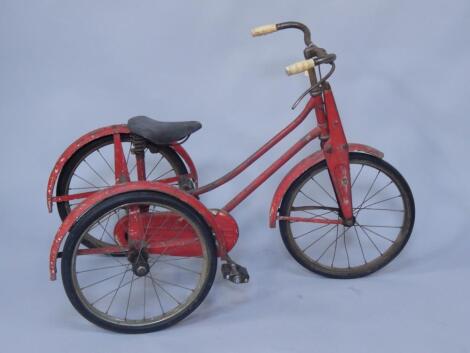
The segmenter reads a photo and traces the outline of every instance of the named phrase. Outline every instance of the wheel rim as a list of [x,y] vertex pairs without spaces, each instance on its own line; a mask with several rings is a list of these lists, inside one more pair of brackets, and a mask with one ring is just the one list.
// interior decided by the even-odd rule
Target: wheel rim
[[[200,294],[210,274],[209,257],[208,249],[201,231],[193,221],[177,210],[168,206],[154,203],[141,203],[135,204],[127,204],[111,210],[91,224],[81,235],[74,248],[72,257],[71,274],[72,282],[76,293],[81,303],[85,306],[87,310],[106,322],[123,326],[147,326],[170,320],[185,310]],[[80,251],[87,248],[83,243],[83,239],[90,234],[98,238],[104,233],[107,238],[107,242],[113,246],[119,246],[122,252],[127,255],[129,250],[127,246],[120,246],[113,235],[113,231],[120,219],[126,217],[128,208],[133,206],[146,207],[148,214],[157,215],[176,214],[185,221],[184,231],[192,230],[194,234],[194,242],[201,246],[201,256],[173,256],[164,250],[157,254],[148,254],[149,272],[140,278],[132,271],[132,266],[126,257],[106,256],[101,254],[85,255],[78,255]],[[181,237],[183,230],[175,228],[173,238]],[[155,244],[155,240],[149,242],[148,246]],[[161,228],[168,231],[162,223]]]
[[[83,193],[101,191],[111,186],[115,185],[113,139],[109,138],[91,149],[77,161],[64,184],[61,195],[69,195],[77,193]],[[145,149],[146,180],[153,181],[176,177],[178,173],[179,166],[175,165],[171,159],[162,151],[155,153],[151,153],[147,146]],[[136,162],[135,157],[131,152],[132,146],[131,138],[129,134],[121,134],[121,139],[127,165],[129,172],[130,180],[137,180]],[[68,215],[84,198],[62,203]],[[86,239],[88,245],[96,247],[110,245],[89,235]],[[178,180],[167,184],[170,185],[178,185]]]
[[[404,238],[409,234],[411,207],[403,186],[395,175],[382,166],[365,159],[350,158],[353,210],[356,223],[351,227],[334,224],[288,223],[287,231],[290,244],[296,249],[296,253],[305,261],[323,272],[337,274],[345,274],[369,272],[387,259],[392,258],[403,245]],[[287,207],[290,217],[310,217],[339,220],[341,219],[330,177],[325,163],[298,185]]]

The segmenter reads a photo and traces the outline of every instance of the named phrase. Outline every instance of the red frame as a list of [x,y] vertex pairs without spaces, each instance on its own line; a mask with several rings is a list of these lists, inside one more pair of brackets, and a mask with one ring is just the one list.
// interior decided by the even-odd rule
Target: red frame
[[[323,94],[311,97],[302,111],[293,121],[237,167],[218,179],[189,193],[170,186],[163,182],[150,182],[145,180],[145,160],[137,155],[137,171],[139,182],[130,182],[119,133],[130,131],[123,124],[100,130],[101,134],[114,134],[116,185],[102,191],[79,195],[87,198],[75,208],[63,222],[56,235],[51,249],[50,260],[51,279],[55,279],[56,273],[55,265],[61,243],[77,219],[93,206],[107,198],[120,193],[141,190],[148,190],[166,193],[178,198],[193,207],[207,222],[214,232],[219,246],[219,255],[224,258],[235,243],[238,236],[237,222],[228,214],[305,146],[318,137],[321,141],[321,149],[303,160],[292,169],[282,181],[274,195],[270,211],[270,226],[274,227],[276,219],[287,220],[294,222],[326,223],[333,224],[343,223],[347,224],[353,221],[349,164],[349,151],[361,151],[382,158],[383,154],[374,148],[359,144],[348,144],[331,89],[325,89]],[[281,200],[293,181],[309,168],[325,159],[326,161],[343,220],[334,219],[291,217],[276,217]],[[198,200],[198,196],[225,184],[240,174],[301,124],[313,110],[315,111],[317,126],[312,129],[248,185],[236,195],[220,210],[210,211]],[[79,143],[70,146],[56,164],[48,184],[48,203],[55,201],[64,201],[78,195],[71,195],[67,197],[52,197],[52,190],[61,169],[73,151],[92,140],[96,134],[90,133],[78,140]],[[128,217],[129,243],[143,241],[140,237],[142,227],[140,213],[146,209],[132,208]],[[193,177],[197,178],[196,169],[190,157],[180,145],[172,145],[187,163]],[[103,252],[115,252],[115,248],[102,248]],[[94,248],[93,253],[101,251]],[[230,245],[225,243],[230,239]]]

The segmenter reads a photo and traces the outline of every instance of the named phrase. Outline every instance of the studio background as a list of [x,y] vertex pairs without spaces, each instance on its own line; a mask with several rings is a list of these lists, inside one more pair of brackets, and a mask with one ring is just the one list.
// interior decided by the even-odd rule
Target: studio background
[[[470,284],[469,189],[468,92],[470,52],[470,3],[466,1],[339,1],[44,1],[0,0],[0,115],[2,172],[0,176],[2,240],[0,306],[0,336],[4,352],[100,352],[154,352],[207,351],[232,352],[469,352],[468,331]],[[232,213],[240,225],[240,238],[232,257],[249,268],[251,283],[237,286],[223,280],[219,272],[211,292],[200,308],[180,324],[162,332],[138,336],[120,335],[102,330],[83,319],[69,303],[60,281],[48,281],[48,251],[60,221],[57,212],[47,214],[45,195],[48,175],[59,154],[75,139],[94,128],[124,122],[134,115],[146,115],[162,120],[200,120],[204,127],[185,143],[197,165],[203,185],[237,165],[297,115],[289,108],[306,86],[305,76],[286,77],[283,67],[302,58],[303,44],[301,34],[292,30],[254,39],[248,33],[253,26],[292,20],[304,22],[311,28],[313,42],[337,54],[337,69],[331,81],[349,141],[369,144],[385,152],[385,158],[403,174],[413,190],[416,204],[416,223],[411,239],[402,254],[383,270],[360,280],[331,280],[307,272],[287,254],[277,229],[268,229],[268,209],[276,186],[292,164],[318,148],[318,143],[311,144]],[[220,207],[265,168],[277,156],[306,132],[298,130],[233,182],[203,197],[208,207]]]

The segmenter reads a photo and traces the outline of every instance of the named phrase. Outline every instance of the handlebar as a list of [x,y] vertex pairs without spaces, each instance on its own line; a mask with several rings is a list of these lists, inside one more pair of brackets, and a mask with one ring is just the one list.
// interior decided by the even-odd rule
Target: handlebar
[[[285,68],[286,73],[290,76],[296,74],[307,71],[310,79],[311,87],[308,89],[301,95],[292,108],[293,110],[297,105],[307,94],[316,95],[323,90],[323,86],[328,78],[331,76],[335,69],[335,65],[336,55],[332,53],[328,54],[325,49],[319,47],[313,44],[311,37],[311,32],[307,26],[299,22],[284,22],[282,23],[265,25],[253,28],[251,31],[252,36],[255,37],[269,34],[281,30],[292,28],[297,29],[302,31],[304,35],[304,40],[306,47],[304,50],[304,54],[305,60],[300,61],[290,65]],[[331,65],[330,71],[322,78],[320,72],[320,79],[318,82],[317,80],[315,68],[323,64],[327,64]]]

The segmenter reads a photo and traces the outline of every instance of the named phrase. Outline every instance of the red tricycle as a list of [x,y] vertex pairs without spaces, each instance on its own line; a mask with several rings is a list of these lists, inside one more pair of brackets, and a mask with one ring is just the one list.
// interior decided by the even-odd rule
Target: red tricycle
[[[190,135],[201,128],[200,122],[160,122],[144,116],[133,117],[125,124],[100,128],[84,135],[69,146],[54,165],[47,187],[47,200],[49,212],[56,203],[62,223],[54,238],[50,254],[50,278],[56,280],[56,260],[61,257],[61,273],[66,294],[77,311],[90,321],[104,328],[125,333],[140,333],[160,330],[178,322],[195,310],[208,294],[214,280],[218,258],[223,262],[221,269],[224,278],[236,283],[246,283],[250,279],[247,270],[228,255],[238,240],[238,227],[230,212],[306,145],[318,137],[322,148],[302,160],[287,173],[275,191],[269,212],[269,226],[274,228],[278,222],[282,239],[288,251],[300,265],[315,273],[332,278],[357,278],[377,271],[397,256],[408,241],[414,224],[414,200],[408,184],[395,168],[383,160],[383,153],[372,147],[347,141],[328,79],[334,71],[336,56],[313,44],[308,27],[298,22],[285,22],[254,28],[251,35],[258,36],[290,28],[302,30],[305,44],[304,60],[286,67],[287,75],[306,72],[311,85],[295,103],[293,109],[307,96],[309,100],[300,114],[288,125],[236,168],[209,184],[200,187],[196,167],[182,144]],[[208,209],[200,200],[200,196],[226,183],[237,176],[300,125],[314,111],[317,125],[291,147],[278,159],[220,209]],[[322,77],[321,66],[327,66],[330,70]]]

